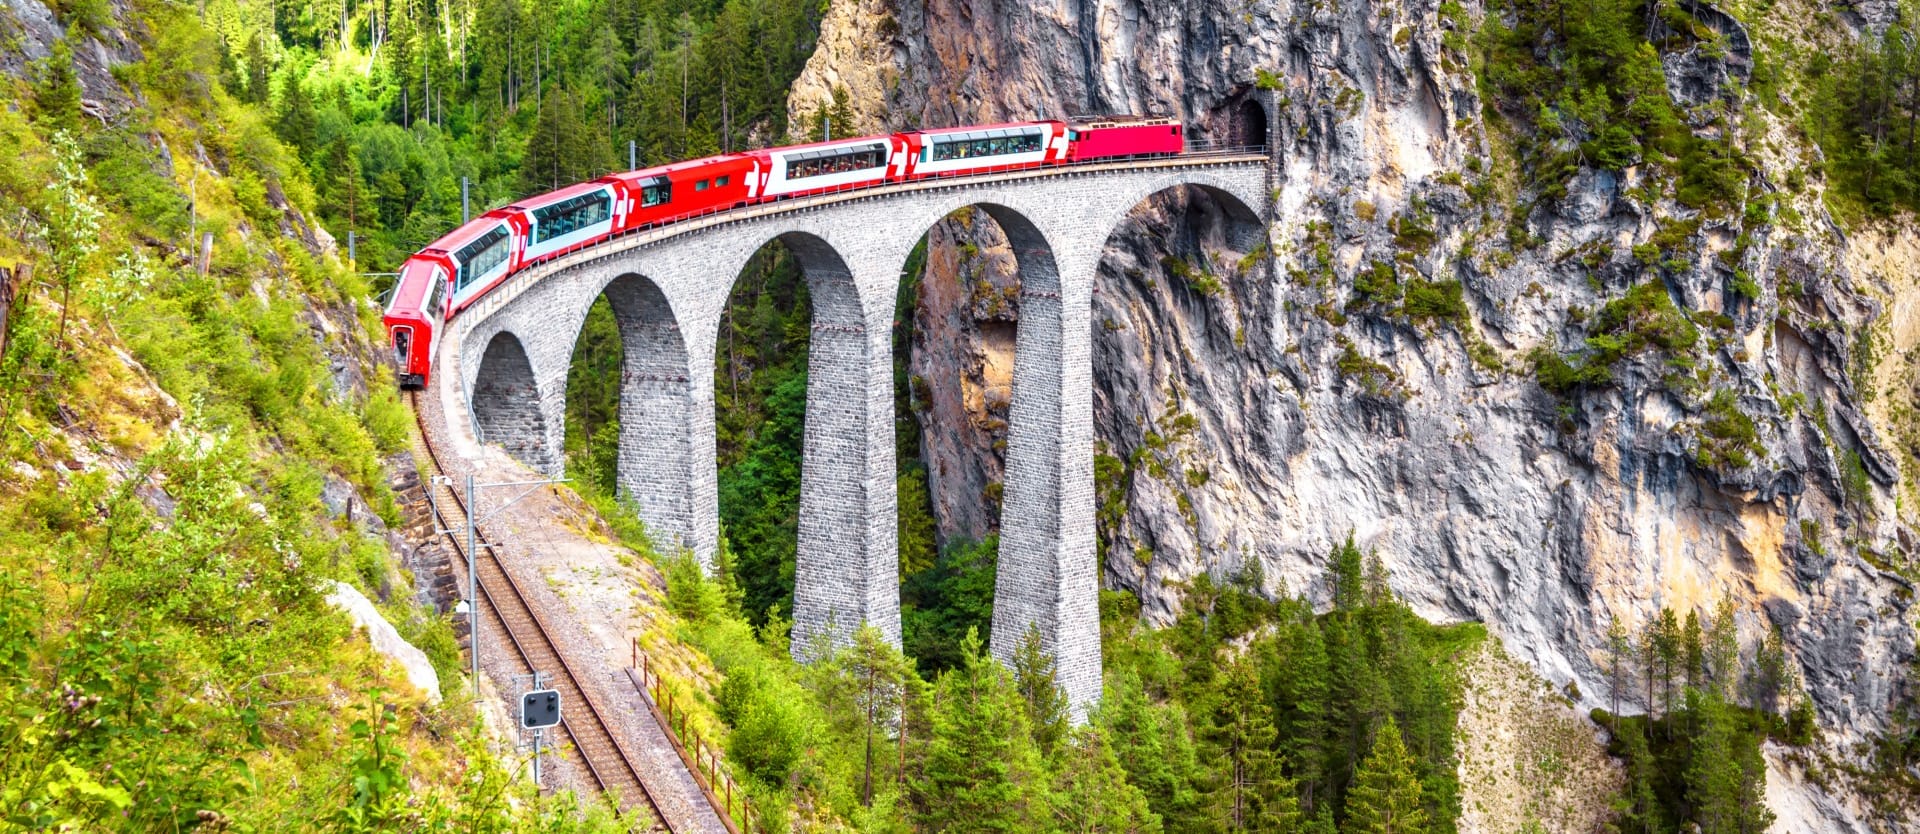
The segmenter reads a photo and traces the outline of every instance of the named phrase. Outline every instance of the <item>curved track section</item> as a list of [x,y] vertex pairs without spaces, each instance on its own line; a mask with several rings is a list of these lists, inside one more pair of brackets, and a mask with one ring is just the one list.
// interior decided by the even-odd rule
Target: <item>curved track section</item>
[[[611,794],[622,815],[629,818],[631,830],[676,832],[642,779],[637,759],[627,750],[552,639],[538,614],[528,603],[518,584],[497,560],[483,531],[476,530],[476,568],[482,616],[504,633],[527,668],[545,672],[565,705],[561,728],[572,743],[564,748],[605,793]],[[422,487],[430,492],[439,530],[464,529],[468,510],[455,490],[433,477],[447,474],[429,442],[417,393],[409,396],[416,418],[412,439],[414,463],[425,476]],[[445,538],[460,559],[466,559],[465,543],[450,533]]]

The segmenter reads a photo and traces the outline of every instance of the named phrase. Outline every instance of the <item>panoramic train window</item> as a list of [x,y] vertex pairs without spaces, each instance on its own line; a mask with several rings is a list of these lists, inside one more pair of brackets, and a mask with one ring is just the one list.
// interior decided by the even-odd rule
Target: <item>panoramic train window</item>
[[441,319],[445,298],[446,281],[442,280],[442,272],[436,268],[431,281],[432,285],[426,310],[429,316],[436,320]]
[[1042,136],[1038,132],[995,136],[979,137],[964,135],[944,140],[938,140],[930,146],[930,161],[944,161],[957,159],[1038,152],[1042,147]]
[[571,198],[533,211],[535,223],[535,242],[547,241],[605,221],[610,217],[611,202],[604,190]]
[[642,207],[650,207],[671,201],[671,182],[664,177],[659,177],[646,181],[642,187]]
[[506,260],[509,252],[508,234],[504,226],[497,226],[454,254],[457,266],[456,281],[456,290],[464,289],[480,276],[485,274]]
[[820,151],[789,158],[787,178],[793,179],[849,172],[881,167],[884,159],[883,146],[874,145],[861,148],[844,150]]

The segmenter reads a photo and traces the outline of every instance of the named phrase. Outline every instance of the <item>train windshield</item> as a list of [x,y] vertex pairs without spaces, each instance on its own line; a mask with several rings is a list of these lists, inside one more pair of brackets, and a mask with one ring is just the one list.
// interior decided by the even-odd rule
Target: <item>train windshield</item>
[[853,148],[822,150],[788,156],[787,179],[794,179],[850,172],[882,167],[884,163],[885,147],[877,144]]
[[433,272],[431,281],[432,285],[425,310],[430,317],[437,321],[442,317],[444,306],[446,285],[443,272],[437,268]]
[[938,161],[1039,152],[1043,147],[1042,135],[1037,132],[1024,133],[996,135],[964,134],[935,140],[928,150],[930,161]]
[[454,257],[457,267],[456,289],[462,290],[476,280],[504,262],[509,254],[509,236],[505,226],[496,226],[489,231],[456,252]]
[[606,221],[610,217],[611,201],[605,190],[574,197],[552,205],[533,210],[535,232],[534,242],[547,241]]
[[657,177],[645,180],[641,187],[641,207],[650,207],[669,202],[671,198],[671,183],[666,177]]
[[402,369],[407,368],[412,338],[412,329],[407,327],[396,327],[393,333],[393,344],[397,363]]

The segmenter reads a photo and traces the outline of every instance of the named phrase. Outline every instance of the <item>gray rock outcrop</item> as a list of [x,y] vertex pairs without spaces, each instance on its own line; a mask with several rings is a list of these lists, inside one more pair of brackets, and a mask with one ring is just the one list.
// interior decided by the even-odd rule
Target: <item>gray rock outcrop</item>
[[[1349,534],[1382,555],[1400,595],[1434,621],[1479,620],[1556,686],[1574,682],[1590,707],[1608,703],[1601,648],[1612,620],[1636,630],[1665,607],[1705,612],[1730,597],[1747,646],[1781,629],[1834,751],[1886,728],[1889,708],[1910,697],[1915,642],[1910,571],[1914,459],[1885,413],[1911,412],[1916,394],[1900,384],[1876,392],[1872,343],[1890,305],[1913,305],[1913,286],[1850,270],[1851,241],[1828,219],[1816,188],[1782,190],[1800,153],[1756,148],[1745,216],[1714,217],[1641,190],[1651,172],[1581,169],[1558,196],[1522,188],[1510,146],[1482,128],[1483,104],[1461,45],[1485,13],[1476,1],[1444,15],[1437,0],[1347,6],[1122,0],[980,9],[958,0],[865,0],[837,4],[790,102],[806,108],[844,86],[864,127],[890,129],[1101,112],[1167,113],[1185,118],[1195,141],[1246,141],[1267,107],[1276,115],[1277,200],[1268,244],[1250,251],[1228,245],[1217,209],[1204,196],[1172,192],[1149,201],[1111,241],[1096,284],[1094,352],[1105,584],[1138,592],[1150,618],[1164,622],[1179,609],[1178,583],[1204,571],[1226,576],[1257,560],[1271,586],[1322,598],[1326,554]],[[935,511],[945,536],[990,533],[1006,423],[996,382],[1008,377],[1019,279],[978,216],[953,218],[935,230],[918,309],[912,370]],[[1555,394],[1535,378],[1534,351],[1576,355],[1596,311],[1654,281],[1701,334],[1681,366],[1655,350],[1622,360],[1608,383]],[[1668,84],[1681,104],[1741,107],[1749,41],[1734,18],[1701,4],[1703,23],[1739,49],[1667,57]],[[1371,304],[1355,284],[1379,275],[1431,289],[1459,281],[1464,315],[1414,317],[1400,304]],[[1634,254],[1658,236],[1671,251],[1655,269]],[[1771,143],[1789,141],[1772,113],[1754,113]],[[1735,449],[1723,434],[1750,420],[1754,438]],[[1876,393],[1905,407],[1867,409]]]

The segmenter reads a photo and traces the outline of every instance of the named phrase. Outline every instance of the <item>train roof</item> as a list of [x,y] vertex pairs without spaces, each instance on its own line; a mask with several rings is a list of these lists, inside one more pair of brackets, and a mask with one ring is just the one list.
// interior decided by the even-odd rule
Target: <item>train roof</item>
[[985,125],[957,126],[946,128],[925,128],[905,133],[928,136],[970,134],[990,134],[996,131],[1004,131],[1054,125],[1060,122],[1049,120],[1010,122]]
[[1180,124],[1180,119],[1171,117],[1159,117],[1124,114],[1115,114],[1111,115],[1088,115],[1072,117],[1068,122],[1077,128],[1085,128],[1165,125]]
[[491,210],[456,228],[427,246],[421,251],[451,252],[489,230],[501,222],[506,217],[518,211],[512,206],[504,208]]
[[525,198],[514,203],[507,207],[508,210],[522,211],[541,207],[570,198],[602,189],[606,186],[600,179],[564,187],[557,190]]
[[415,255],[410,257],[402,264],[393,297],[390,301],[388,310],[416,310],[423,304],[431,283],[432,269],[437,265],[433,262]]
[[866,144],[877,144],[889,145],[894,134],[879,134],[860,137],[854,137],[794,145],[771,147],[748,152],[753,155],[815,151]]
[[630,171],[616,172],[601,178],[595,182],[619,181],[633,182],[705,167],[716,163],[749,161],[754,157],[748,153],[730,153],[671,163]]

